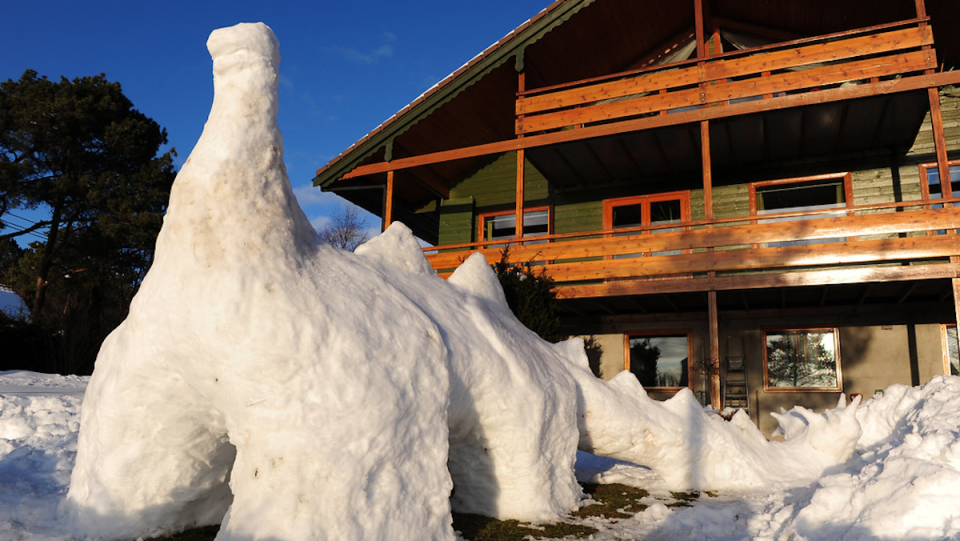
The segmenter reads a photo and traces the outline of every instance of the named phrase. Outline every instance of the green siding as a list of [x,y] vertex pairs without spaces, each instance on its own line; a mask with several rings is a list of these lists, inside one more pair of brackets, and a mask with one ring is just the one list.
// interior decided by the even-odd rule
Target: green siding
[[[516,184],[516,152],[497,155],[458,182],[451,191],[452,200],[443,202],[440,209],[441,219],[440,244],[450,244],[475,241],[478,215],[482,213],[514,209]],[[918,164],[936,160],[930,119],[928,114],[911,149],[904,155],[890,157],[887,165],[882,165],[884,160],[868,162],[850,162],[854,205],[861,206],[919,199],[921,183]],[[548,180],[528,161],[525,168],[525,205],[529,207],[552,205],[553,233],[561,234],[602,230],[603,226],[603,199],[658,193],[647,185],[625,185],[557,194],[551,189]],[[713,186],[713,215],[718,219],[750,217],[749,183]],[[950,158],[960,159],[960,90],[950,88],[941,91],[941,102]],[[820,170],[785,168],[767,178],[752,180],[772,180],[817,174],[844,173],[843,164],[833,164]],[[694,189],[690,191],[691,221],[704,220],[703,189]],[[665,184],[663,192],[674,191],[676,187]]]
[[440,225],[438,245],[448,245],[468,243],[472,241],[472,229],[474,210],[474,199],[470,197],[445,200],[441,202],[440,213]]

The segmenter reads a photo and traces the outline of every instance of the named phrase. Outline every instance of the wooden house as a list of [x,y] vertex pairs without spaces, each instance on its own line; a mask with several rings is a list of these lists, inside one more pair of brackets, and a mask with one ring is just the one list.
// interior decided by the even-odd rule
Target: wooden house
[[537,265],[556,281],[569,334],[588,336],[602,378],[631,369],[654,397],[664,397],[688,386],[708,405],[744,407],[765,431],[774,425],[767,412],[798,404],[816,408],[835,405],[841,393],[869,395],[894,383],[917,384],[958,370],[956,329],[960,307],[960,106],[960,9],[957,0],[558,0],[425,93],[317,172],[315,183],[390,221],[401,220],[432,247],[426,250],[434,269],[446,276],[469,253],[480,250],[493,262],[508,245],[510,260]]

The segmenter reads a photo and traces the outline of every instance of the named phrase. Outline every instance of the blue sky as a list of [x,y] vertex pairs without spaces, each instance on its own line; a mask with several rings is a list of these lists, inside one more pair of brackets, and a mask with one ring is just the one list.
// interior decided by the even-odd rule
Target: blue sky
[[278,36],[282,55],[279,123],[283,134],[288,174],[305,212],[317,226],[341,203],[337,197],[310,186],[315,171],[448,74],[550,4],[552,0],[432,0],[411,2],[374,0],[292,2],[278,1],[183,2],[178,0],[164,2],[35,0],[4,2],[0,19],[0,36],[6,53],[0,57],[0,80],[18,79],[27,68],[56,80],[105,73],[109,81],[120,81],[124,92],[137,108],[168,130],[170,145],[178,151],[177,166],[183,163],[202,132],[213,97],[211,61],[204,44],[211,30],[243,22],[265,22]]

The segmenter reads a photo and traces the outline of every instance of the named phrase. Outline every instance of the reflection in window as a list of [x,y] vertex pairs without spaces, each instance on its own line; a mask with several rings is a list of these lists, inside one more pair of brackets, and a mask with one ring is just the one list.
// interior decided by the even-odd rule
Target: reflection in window
[[[755,185],[756,205],[756,214],[760,215],[820,210],[838,208],[845,208],[847,204],[845,192],[845,176],[819,180],[800,180],[793,182],[778,182]],[[780,242],[764,244],[764,247],[788,246],[841,242],[843,238],[830,238]],[[760,220],[759,223],[798,221],[835,216],[845,216],[844,211],[834,213],[822,213],[811,216],[798,216]]]
[[945,342],[946,359],[949,367],[945,372],[950,375],[960,375],[960,353],[958,353],[958,342],[957,329],[956,325],[946,325],[944,330]]
[[765,386],[766,390],[783,389],[841,390],[836,333],[835,329],[809,329],[799,330],[767,331],[765,335]]
[[638,379],[645,388],[656,388],[677,389],[689,386],[689,363],[688,334],[683,334],[673,335],[641,336],[635,335],[627,335],[627,367]]
[[[516,213],[505,213],[481,215],[480,219],[483,240],[498,240],[515,238],[516,228]],[[549,234],[549,208],[524,211],[523,237],[541,236]]]

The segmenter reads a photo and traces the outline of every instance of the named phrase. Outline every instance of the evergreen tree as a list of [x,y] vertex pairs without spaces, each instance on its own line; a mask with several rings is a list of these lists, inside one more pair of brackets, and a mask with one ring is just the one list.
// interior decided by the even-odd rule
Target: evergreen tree
[[555,343],[565,338],[561,333],[561,327],[554,281],[542,271],[529,264],[508,263],[509,248],[501,250],[501,260],[494,264],[493,268],[502,287],[508,304],[518,320],[545,340]]
[[94,353],[103,337],[122,320],[135,290],[151,262],[155,242],[175,174],[173,166],[174,150],[159,155],[160,147],[167,142],[167,133],[154,121],[135,109],[116,82],[107,81],[104,74],[54,82],[28,69],[18,81],[10,80],[0,83],[0,226],[8,210],[42,208],[49,217],[23,230],[0,233],[0,240],[9,240],[33,231],[46,231],[46,241],[35,242],[17,258],[9,256],[16,251],[6,249],[0,280],[27,292],[31,324],[41,324],[65,335],[74,330],[93,343]]

